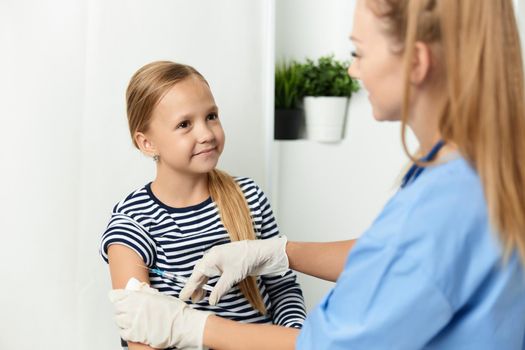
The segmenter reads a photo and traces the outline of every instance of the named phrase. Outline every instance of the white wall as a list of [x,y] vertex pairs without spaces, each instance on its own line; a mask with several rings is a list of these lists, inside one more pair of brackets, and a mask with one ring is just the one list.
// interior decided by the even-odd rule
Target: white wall
[[131,146],[125,116],[124,93],[128,81],[134,71],[147,62],[159,59],[175,60],[193,65],[208,78],[220,109],[228,140],[220,166],[233,174],[251,176],[264,187],[266,182],[265,141],[268,137],[264,116],[267,85],[263,67],[269,63],[264,52],[267,39],[266,5],[264,1],[223,0],[219,2],[211,0],[188,1],[178,0],[146,1],[60,0],[43,2],[38,0],[0,1],[0,34],[2,78],[0,107],[4,137],[0,138],[3,190],[0,210],[4,223],[1,230],[5,249],[0,257],[3,290],[0,294],[0,349],[52,348],[57,349],[115,349],[120,347],[106,294],[110,287],[109,273],[98,253],[99,238],[107,223],[112,206],[125,195],[153,178],[154,164]]
[[86,16],[82,2],[78,0],[57,0],[50,5],[39,1],[0,1],[0,44],[2,51],[0,58],[1,79],[0,90],[0,114],[3,135],[0,139],[1,181],[3,187],[0,203],[2,250],[0,257],[1,284],[0,301],[0,349],[56,348],[65,349],[75,344],[75,275],[77,260],[77,226],[78,220],[80,149],[80,125],[84,100],[84,68],[85,46],[84,31]]
[[[362,90],[351,98],[344,140],[337,144],[324,144],[306,140],[292,141],[275,141],[276,164],[275,168],[277,180],[273,190],[277,218],[282,232],[292,240],[321,241],[343,240],[358,237],[371,223],[395,188],[396,180],[407,160],[401,148],[399,124],[378,123],[373,118],[366,95],[366,91]],[[331,53],[344,60],[349,59],[351,47],[348,38],[351,30],[354,2],[343,0],[330,0],[321,2],[314,0],[279,0],[277,4],[276,59],[288,58],[302,60],[306,57],[314,58]],[[309,309],[316,304],[333,284],[302,275],[301,280]]]

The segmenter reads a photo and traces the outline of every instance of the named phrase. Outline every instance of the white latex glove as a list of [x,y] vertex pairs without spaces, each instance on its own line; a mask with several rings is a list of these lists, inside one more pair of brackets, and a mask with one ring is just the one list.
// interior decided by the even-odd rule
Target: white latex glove
[[248,240],[238,241],[214,247],[197,262],[191,275],[179,296],[183,300],[187,300],[191,297],[194,302],[200,300],[205,294],[201,287],[207,282],[209,277],[221,275],[209,298],[210,305],[216,305],[220,298],[225,294],[236,284],[248,276],[279,274],[285,273],[289,267],[288,258],[286,254],[286,236],[263,240]]
[[210,313],[191,309],[187,304],[177,298],[162,294],[145,283],[133,282],[133,278],[128,284],[126,290],[120,289],[113,290],[109,292],[110,301],[114,304],[115,314],[115,320],[120,330],[120,336],[125,340],[147,344],[156,348],[176,347],[180,349],[203,349],[203,336],[206,320]]

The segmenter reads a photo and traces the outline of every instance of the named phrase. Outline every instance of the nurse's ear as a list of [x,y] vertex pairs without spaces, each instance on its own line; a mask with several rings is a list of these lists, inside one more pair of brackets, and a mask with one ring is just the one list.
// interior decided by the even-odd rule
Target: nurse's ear
[[420,85],[426,81],[430,75],[430,71],[432,66],[432,52],[430,47],[428,44],[418,41],[417,41],[414,46],[411,71],[410,74],[410,82],[414,85]]

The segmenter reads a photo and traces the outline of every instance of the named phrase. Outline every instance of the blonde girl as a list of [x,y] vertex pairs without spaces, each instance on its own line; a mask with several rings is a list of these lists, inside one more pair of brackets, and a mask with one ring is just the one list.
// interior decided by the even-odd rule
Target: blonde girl
[[[137,71],[131,79],[126,93],[129,128],[133,143],[142,153],[150,157],[156,163],[156,177],[152,182],[132,192],[115,206],[109,223],[101,241],[101,256],[109,263],[113,288],[123,288],[131,277],[150,285],[165,295],[177,298],[183,286],[181,278],[189,277],[196,262],[211,248],[230,242],[271,238],[279,234],[269,202],[259,187],[250,178],[235,178],[215,168],[224,147],[225,136],[220,122],[219,111],[208,84],[202,75],[190,66],[167,61],[149,63]],[[226,318],[247,323],[273,323],[281,326],[300,328],[305,315],[302,293],[292,270],[281,270],[279,275],[260,277],[248,276],[237,281],[238,285],[228,289],[227,295],[211,307],[205,292],[194,296],[193,308],[211,312]],[[144,347],[130,342],[130,349]],[[214,286],[218,278],[213,278],[207,284]]]

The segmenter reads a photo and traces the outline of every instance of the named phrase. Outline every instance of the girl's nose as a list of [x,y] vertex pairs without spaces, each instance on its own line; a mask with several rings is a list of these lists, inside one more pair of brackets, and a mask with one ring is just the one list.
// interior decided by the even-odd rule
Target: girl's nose
[[200,143],[204,143],[212,141],[214,138],[214,134],[207,124],[206,123],[202,123],[198,126],[197,131],[197,141]]

